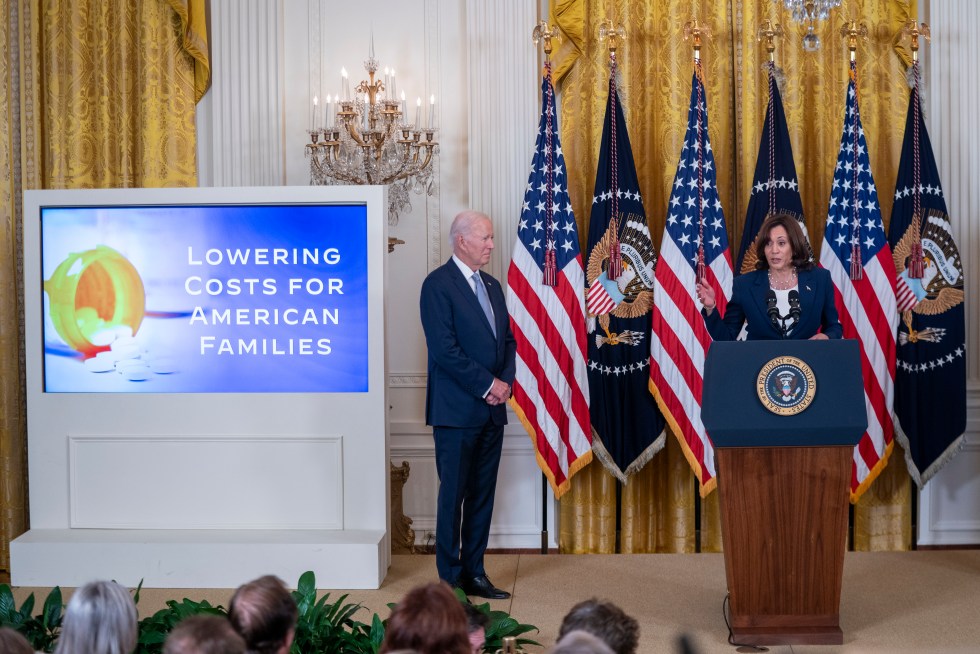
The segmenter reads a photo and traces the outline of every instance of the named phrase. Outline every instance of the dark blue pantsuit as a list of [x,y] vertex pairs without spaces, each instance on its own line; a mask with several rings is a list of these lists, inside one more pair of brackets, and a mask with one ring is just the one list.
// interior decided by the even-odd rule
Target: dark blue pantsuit
[[[767,314],[767,295],[770,289],[767,270],[758,270],[743,274],[735,278],[731,300],[728,302],[724,317],[720,317],[717,309],[705,318],[706,327],[714,340],[736,340],[744,321],[747,325],[747,340],[769,340],[786,338],[771,323]],[[798,287],[801,309],[799,321],[788,339],[808,339],[820,331],[830,338],[842,338],[842,330],[834,302],[834,286],[829,272],[824,269],[815,268],[798,272]]]

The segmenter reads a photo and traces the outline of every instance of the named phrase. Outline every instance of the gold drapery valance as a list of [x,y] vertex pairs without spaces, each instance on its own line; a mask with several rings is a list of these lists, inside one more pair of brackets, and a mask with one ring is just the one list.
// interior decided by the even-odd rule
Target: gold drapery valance
[[[870,38],[857,51],[862,119],[883,217],[890,215],[909,92],[904,75],[911,54],[899,42],[900,28],[918,13],[915,0],[856,0],[833,11],[830,19],[817,25],[823,44],[819,52],[805,53],[800,42],[805,31],[776,0],[754,0],[696,3],[685,0],[552,0],[550,20],[562,30],[563,41],[555,53],[555,76],[560,97],[560,128],[572,203],[584,249],[599,147],[609,70],[607,49],[597,40],[598,24],[607,18],[625,26],[628,36],[617,52],[621,97],[650,230],[658,249],[664,229],[667,203],[684,136],[693,70],[691,43],[683,41],[683,23],[695,17],[712,28],[702,50],[711,144],[717,167],[718,192],[724,208],[733,258],[740,239],[768,100],[765,45],[757,39],[757,29],[766,17],[781,25],[785,35],[777,41],[776,60],[787,78],[782,96],[794,152],[807,226],[818,254],[843,125],[849,54],[838,32],[846,18],[867,23]],[[620,491],[621,530],[619,552],[691,552],[699,535],[701,551],[720,551],[720,518],[716,492],[701,501],[700,532],[695,535],[695,480],[672,433],[672,442]],[[568,552],[615,552],[617,495],[614,480],[595,462],[572,479],[571,490],[561,500],[560,548]],[[901,451],[895,451],[881,475],[855,506],[854,547],[859,550],[908,549],[911,545],[910,507],[911,487]]]

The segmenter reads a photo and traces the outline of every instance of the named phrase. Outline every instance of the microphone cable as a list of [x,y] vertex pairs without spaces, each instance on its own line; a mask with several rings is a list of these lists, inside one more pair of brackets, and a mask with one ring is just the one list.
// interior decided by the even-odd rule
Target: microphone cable
[[768,652],[769,648],[762,646],[736,642],[734,636],[729,617],[730,615],[730,593],[726,593],[723,603],[722,609],[724,621],[728,630],[728,643],[733,646],[740,648],[736,651],[743,652],[749,651],[754,652]]

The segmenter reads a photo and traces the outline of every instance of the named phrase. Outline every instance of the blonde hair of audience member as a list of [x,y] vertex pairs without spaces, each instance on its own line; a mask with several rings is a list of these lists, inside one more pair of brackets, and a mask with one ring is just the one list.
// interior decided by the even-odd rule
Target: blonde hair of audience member
[[233,595],[229,604],[228,618],[233,627],[244,639],[249,650],[258,654],[286,654],[290,649],[293,640],[298,614],[296,602],[282,580],[272,575],[266,575],[240,586]]
[[196,615],[183,619],[168,635],[163,648],[163,654],[243,654],[247,651],[245,641],[235,630],[226,618],[218,615]]
[[0,653],[5,654],[34,654],[34,650],[24,636],[14,629],[7,627],[0,627]]
[[413,650],[419,654],[471,654],[472,650],[469,642],[467,618],[460,602],[446,583],[429,583],[410,590],[394,609],[388,621],[384,640],[378,654],[389,654],[406,649]]
[[550,654],[614,654],[613,650],[604,642],[598,637],[584,630],[572,630],[563,636],[550,651]]
[[571,631],[580,630],[586,631],[599,638],[616,654],[636,654],[639,638],[639,625],[635,618],[628,615],[619,607],[611,602],[591,598],[574,605],[565,616],[559,630],[559,639]]
[[112,581],[95,581],[78,588],[72,595],[66,608],[55,654],[130,654],[135,649],[137,642],[137,612],[135,604],[127,589]]

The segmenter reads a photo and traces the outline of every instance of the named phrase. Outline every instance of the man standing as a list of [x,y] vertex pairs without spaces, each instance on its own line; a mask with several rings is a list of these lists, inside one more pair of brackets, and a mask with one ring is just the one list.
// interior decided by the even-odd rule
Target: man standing
[[439,578],[471,595],[492,599],[505,599],[511,594],[493,586],[486,574],[483,558],[487,546],[506,417],[506,404],[515,375],[515,344],[500,283],[479,269],[488,263],[493,249],[493,225],[487,215],[474,211],[463,211],[455,217],[449,233],[454,256],[445,264],[432,272],[423,282],[420,301],[421,319],[428,349],[427,424],[433,427],[437,471],[440,482],[437,511],[436,560]]

